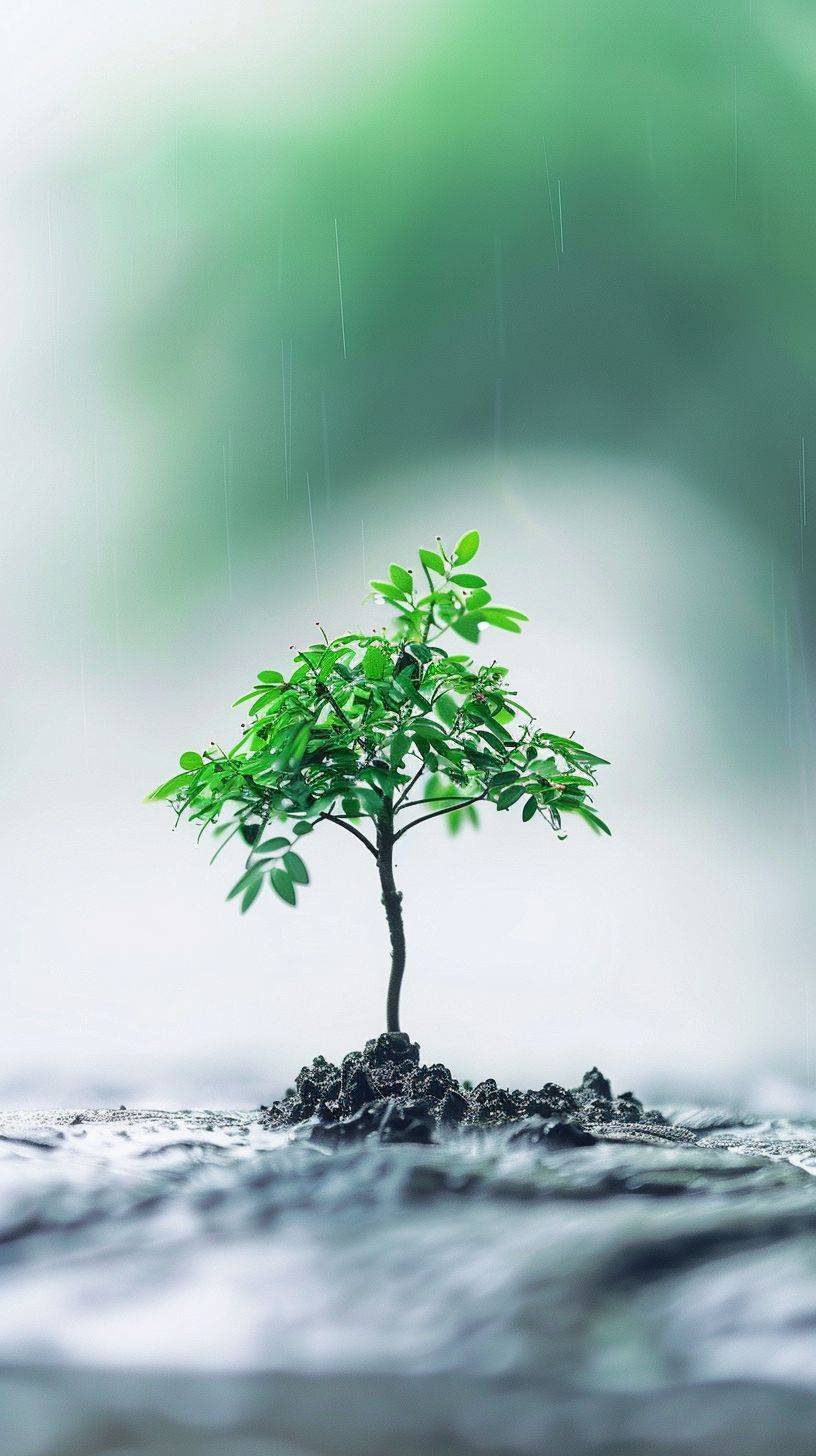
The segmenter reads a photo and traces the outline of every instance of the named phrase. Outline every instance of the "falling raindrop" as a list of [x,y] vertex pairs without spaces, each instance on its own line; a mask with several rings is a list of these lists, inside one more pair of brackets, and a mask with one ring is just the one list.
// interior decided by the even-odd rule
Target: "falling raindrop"
[[648,110],[645,115],[645,130],[647,155],[650,175],[653,181],[656,176],[656,169],[654,145],[654,128],[651,114]]
[[321,410],[324,480],[325,500],[327,512],[331,515],[331,474],[328,439],[327,409],[325,392],[321,392]]
[[771,626],[772,644],[772,656],[775,679],[778,668],[777,641],[777,615],[775,569],[775,562],[771,557],[770,569]]
[[805,1051],[806,1073],[806,1082],[809,1088],[812,1086],[811,1047],[810,1022],[810,988],[806,983],[805,990]]
[[176,124],[174,135],[174,240],[176,248],[178,248],[180,229],[180,201],[179,178],[179,128]]
[[546,182],[552,229],[556,268],[560,270],[560,254],[558,238],[558,230],[550,174],[546,143],[543,143],[543,150]]
[[289,485],[293,479],[294,457],[293,414],[293,339],[290,337],[289,347],[288,407],[289,451]]
[[59,289],[57,259],[51,195],[49,190],[46,199],[48,254],[49,266],[52,369],[54,381],[56,382],[58,370],[58,329],[59,307]]
[[281,338],[281,374],[282,408],[283,441],[284,457],[284,481],[285,495],[288,500],[289,494],[290,468],[289,434],[288,429],[287,404],[286,369],[284,342]]
[[504,280],[503,275],[503,259],[501,239],[497,235],[494,241],[495,296],[497,351],[500,358],[504,358],[505,350]]
[[321,611],[318,565],[316,546],[316,540],[309,475],[307,471],[305,478],[312,548],[314,574],[317,606],[318,612]]
[[733,76],[733,198],[736,203],[738,195],[739,173],[739,133],[738,110],[738,76],[737,67],[734,65]]
[[80,695],[83,739],[83,749],[86,769],[89,765],[88,724],[86,688],[86,679],[84,645],[80,638],[79,647]]
[[805,436],[801,438],[801,451],[799,465],[799,530],[800,538],[801,570],[805,572],[806,556],[807,496]]
[[97,577],[101,576],[101,564],[102,560],[101,545],[101,519],[99,481],[99,466],[98,435],[94,431],[93,442],[93,464],[92,468],[94,493],[95,545],[95,560]]
[[495,381],[494,396],[494,459],[497,467],[501,457],[502,431],[503,380],[498,376]]
[[342,281],[340,254],[338,222],[337,217],[334,217],[334,223],[338,285],[339,303],[343,357],[347,359],[347,352]]
[[562,194],[561,181],[559,177],[557,184],[558,210],[560,251],[563,256],[564,250],[564,234],[563,211]]
[[230,429],[227,441],[222,447],[225,526],[225,553],[228,601],[232,602],[232,560],[231,537],[231,496],[232,474],[232,433]]
[[121,678],[122,670],[120,608],[118,579],[118,548],[115,529],[112,536],[111,550],[112,554],[112,581],[114,616],[114,634],[115,656],[117,671]]
[[789,614],[787,606],[785,606],[783,616],[783,658],[785,686],[787,740],[788,748],[792,747],[793,739],[792,725],[793,721],[791,664],[790,657],[790,643]]

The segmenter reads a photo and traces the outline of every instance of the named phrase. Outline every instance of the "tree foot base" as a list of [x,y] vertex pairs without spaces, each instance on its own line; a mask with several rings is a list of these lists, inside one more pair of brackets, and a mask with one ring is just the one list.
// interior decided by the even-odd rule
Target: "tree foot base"
[[364,1050],[347,1053],[339,1066],[319,1056],[299,1073],[294,1086],[281,1100],[263,1109],[268,1125],[287,1128],[311,1123],[310,1137],[326,1145],[335,1146],[375,1132],[383,1141],[431,1142],[441,1130],[513,1128],[512,1136],[554,1147],[582,1146],[610,1133],[615,1127],[642,1128],[644,1137],[651,1132],[663,1141],[676,1135],[659,1111],[646,1111],[632,1092],[614,1095],[609,1082],[596,1067],[586,1074],[578,1087],[567,1089],[551,1082],[525,1092],[501,1088],[491,1077],[476,1085],[457,1080],[444,1064],[421,1065],[419,1047],[403,1033],[384,1033],[366,1042]]

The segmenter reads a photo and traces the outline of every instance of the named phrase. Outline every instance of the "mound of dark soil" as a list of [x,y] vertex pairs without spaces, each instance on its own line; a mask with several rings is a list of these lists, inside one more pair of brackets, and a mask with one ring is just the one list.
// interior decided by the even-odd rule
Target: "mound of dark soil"
[[664,1125],[665,1119],[658,1111],[645,1111],[641,1102],[629,1091],[615,1096],[608,1080],[596,1067],[585,1074],[579,1087],[570,1090],[548,1082],[538,1089],[525,1091],[501,1089],[491,1077],[474,1086],[459,1082],[444,1064],[421,1065],[419,1046],[405,1034],[383,1034],[367,1042],[363,1051],[348,1052],[339,1066],[319,1057],[302,1069],[283,1099],[262,1110],[267,1124],[274,1127],[307,1126],[312,1140],[332,1147],[375,1133],[384,1142],[431,1143],[439,1130],[514,1127],[513,1138],[558,1147],[573,1147],[592,1143],[615,1125]]

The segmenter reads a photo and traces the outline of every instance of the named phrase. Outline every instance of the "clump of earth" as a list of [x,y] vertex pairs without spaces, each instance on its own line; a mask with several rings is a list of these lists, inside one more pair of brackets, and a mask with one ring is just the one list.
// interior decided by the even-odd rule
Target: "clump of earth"
[[629,1091],[615,1095],[608,1079],[596,1066],[586,1073],[578,1087],[569,1089],[550,1082],[526,1091],[501,1088],[491,1077],[474,1086],[458,1080],[445,1064],[422,1064],[419,1046],[404,1033],[383,1034],[366,1042],[363,1051],[350,1051],[338,1066],[320,1056],[301,1071],[282,1099],[262,1108],[264,1122],[274,1128],[298,1128],[314,1142],[331,1148],[371,1135],[386,1143],[432,1143],[439,1134],[459,1129],[511,1128],[511,1138],[563,1148],[588,1145],[624,1126],[631,1131],[666,1126],[660,1111],[644,1109],[642,1102]]

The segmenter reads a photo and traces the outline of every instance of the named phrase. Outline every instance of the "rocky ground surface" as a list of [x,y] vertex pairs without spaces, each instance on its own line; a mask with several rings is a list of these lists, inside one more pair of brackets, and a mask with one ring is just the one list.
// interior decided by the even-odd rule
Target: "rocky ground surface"
[[702,1107],[645,1112],[631,1095],[616,1097],[595,1069],[572,1092],[546,1084],[532,1093],[460,1084],[443,1068],[422,1066],[416,1047],[379,1038],[337,1068],[318,1059],[280,1103],[264,1110],[90,1108],[0,1112],[0,1456],[442,1456],[801,1456],[813,1456],[816,1419],[816,1117],[770,1118]]
[[364,1050],[349,1052],[338,1066],[319,1056],[302,1069],[283,1099],[261,1109],[266,1124],[273,1128],[298,1128],[321,1146],[335,1148],[373,1134],[383,1143],[431,1143],[438,1134],[455,1129],[513,1128],[512,1139],[563,1148],[589,1146],[599,1137],[614,1136],[616,1129],[668,1136],[666,1119],[659,1110],[646,1110],[630,1090],[614,1096],[609,1080],[595,1067],[585,1074],[579,1087],[567,1089],[550,1082],[526,1091],[501,1088],[491,1077],[475,1085],[459,1082],[444,1064],[422,1065],[419,1046],[404,1033],[383,1034],[366,1042]]

